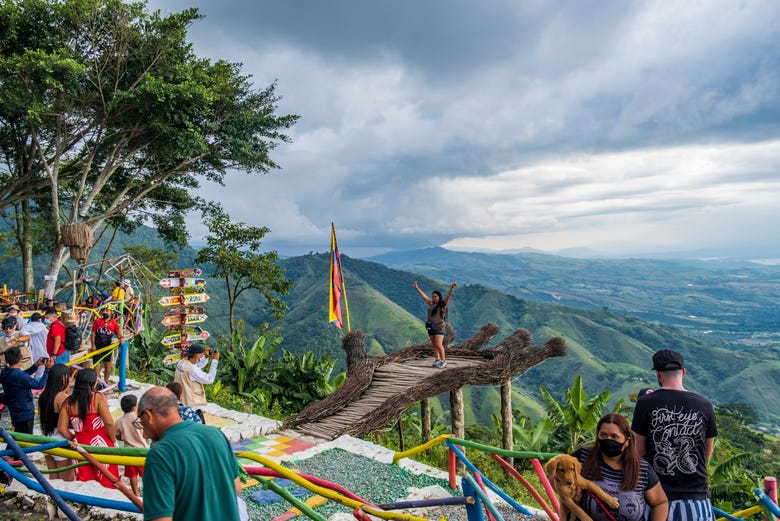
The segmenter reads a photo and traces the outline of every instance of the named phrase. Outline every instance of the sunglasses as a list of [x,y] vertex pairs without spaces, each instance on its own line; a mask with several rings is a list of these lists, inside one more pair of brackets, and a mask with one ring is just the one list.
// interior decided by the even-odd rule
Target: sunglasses
[[132,422],[132,424],[136,429],[141,430],[143,429],[143,426],[141,422],[143,415],[149,410],[144,410],[138,417],[137,419]]

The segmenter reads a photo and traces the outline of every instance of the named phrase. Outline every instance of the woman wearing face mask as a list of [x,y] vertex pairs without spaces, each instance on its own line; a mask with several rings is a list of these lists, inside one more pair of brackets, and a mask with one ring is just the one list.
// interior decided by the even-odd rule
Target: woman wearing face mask
[[[582,473],[584,477],[595,482],[608,493],[619,500],[620,505],[618,509],[610,510],[587,493],[583,493],[580,505],[595,521],[609,521],[618,519],[628,521],[645,521],[645,512],[649,509],[649,521],[666,521],[668,512],[668,504],[666,496],[655,472],[645,460],[640,459],[636,451],[635,442],[627,420],[620,414],[611,413],[603,416],[597,424],[596,444],[576,450],[571,454],[583,464]],[[609,510],[609,516],[604,509]]]

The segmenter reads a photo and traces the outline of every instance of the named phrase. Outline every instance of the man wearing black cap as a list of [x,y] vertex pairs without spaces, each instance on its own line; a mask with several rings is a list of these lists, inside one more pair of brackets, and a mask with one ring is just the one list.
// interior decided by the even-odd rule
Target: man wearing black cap
[[632,429],[635,433],[637,450],[653,467],[669,500],[669,519],[684,521],[714,521],[715,517],[711,505],[707,477],[707,463],[712,454],[717,430],[713,406],[708,400],[683,388],[683,378],[686,373],[683,358],[679,353],[667,349],[656,352],[653,358],[653,367],[661,388],[638,399],[633,416]]
[[207,405],[204,385],[213,383],[216,376],[219,355],[219,351],[211,351],[211,364],[207,373],[201,369],[205,366],[209,359],[203,346],[197,343],[193,343],[187,349],[187,358],[183,358],[178,362],[175,373],[174,381],[182,385],[182,394],[181,401],[186,405],[196,409]]
[[[20,349],[22,356],[21,369],[25,370],[32,366],[34,361],[29,344],[30,337],[16,329],[17,322],[14,317],[8,316],[2,320],[2,335],[0,335],[0,354],[14,346]],[[1,366],[5,366],[4,359],[0,363]]]

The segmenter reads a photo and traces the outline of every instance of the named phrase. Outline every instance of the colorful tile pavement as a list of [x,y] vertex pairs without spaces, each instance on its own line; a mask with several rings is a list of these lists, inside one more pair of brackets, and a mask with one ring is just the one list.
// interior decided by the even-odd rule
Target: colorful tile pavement
[[[271,435],[238,441],[231,444],[234,451],[244,451],[257,453],[267,457],[276,458],[307,450],[315,445],[309,442],[283,435]],[[257,463],[247,460],[238,460],[242,465],[257,465]]]

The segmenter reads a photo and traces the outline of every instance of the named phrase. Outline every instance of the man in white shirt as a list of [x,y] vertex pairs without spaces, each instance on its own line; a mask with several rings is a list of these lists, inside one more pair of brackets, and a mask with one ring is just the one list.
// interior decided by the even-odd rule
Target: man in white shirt
[[[42,315],[38,312],[34,312],[30,317],[29,321],[22,327],[22,333],[30,336],[29,345],[31,350],[32,360],[36,361],[41,358],[48,358],[49,356],[46,346],[48,333],[48,330],[42,321]],[[34,378],[40,378],[43,373],[43,367],[39,366],[37,372],[34,374]]]
[[[215,381],[219,357],[219,351],[211,350],[210,356],[206,355],[204,347],[197,343],[193,343],[186,350],[187,358],[183,358],[178,362],[173,380],[182,386],[181,402],[193,408],[204,407],[207,403],[204,386],[210,384]],[[210,360],[211,363],[207,373],[203,369]]]

